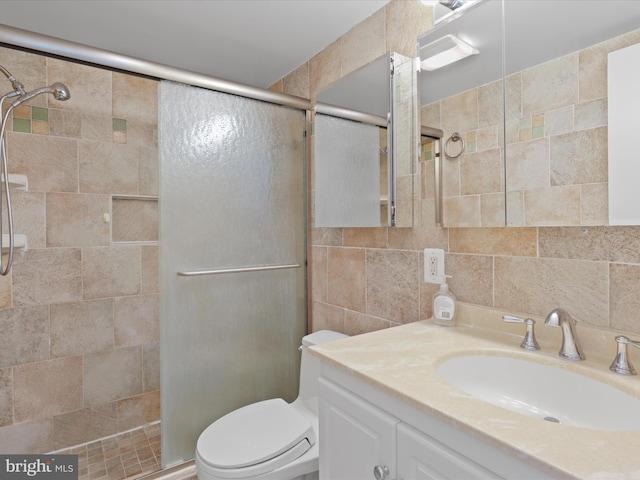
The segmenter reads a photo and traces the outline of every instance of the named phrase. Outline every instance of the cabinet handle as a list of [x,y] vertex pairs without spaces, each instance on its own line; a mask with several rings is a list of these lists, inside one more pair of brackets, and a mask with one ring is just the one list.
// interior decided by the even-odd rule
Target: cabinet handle
[[387,480],[387,476],[390,474],[388,467],[381,465],[376,465],[373,470],[374,476],[376,480]]

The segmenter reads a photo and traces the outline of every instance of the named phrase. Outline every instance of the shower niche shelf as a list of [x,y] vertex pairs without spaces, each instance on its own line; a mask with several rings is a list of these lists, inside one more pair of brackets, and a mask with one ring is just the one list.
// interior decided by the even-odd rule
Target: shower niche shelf
[[[14,251],[25,250],[27,249],[27,239],[26,235],[22,234],[14,234]],[[6,253],[9,252],[9,234],[2,234],[2,253]]]
[[[11,191],[21,191],[28,192],[28,176],[21,174],[9,174],[8,177],[9,183],[9,187]],[[4,174],[0,174],[0,181],[3,188],[4,186],[4,180],[5,182]]]

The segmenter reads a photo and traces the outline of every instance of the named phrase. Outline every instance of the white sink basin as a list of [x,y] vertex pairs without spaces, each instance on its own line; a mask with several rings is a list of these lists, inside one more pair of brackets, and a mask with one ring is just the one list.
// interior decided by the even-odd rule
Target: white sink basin
[[[462,390],[475,398],[518,413],[558,423],[594,429],[613,430],[640,430],[640,399],[625,393],[614,387],[590,378],[552,366],[506,357],[486,355],[466,355],[445,360],[438,368],[438,373],[448,383]],[[639,380],[636,378],[627,378],[631,383]]]

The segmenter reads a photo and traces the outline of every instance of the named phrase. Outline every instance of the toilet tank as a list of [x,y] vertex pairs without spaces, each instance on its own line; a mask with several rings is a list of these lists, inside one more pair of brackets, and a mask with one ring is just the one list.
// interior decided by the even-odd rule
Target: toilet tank
[[332,330],[321,330],[310,334],[302,338],[302,345],[300,349],[302,353],[301,359],[300,376],[300,383],[299,394],[296,402],[303,401],[308,408],[317,414],[318,381],[320,374],[320,360],[306,351],[308,347],[346,338],[349,336]]

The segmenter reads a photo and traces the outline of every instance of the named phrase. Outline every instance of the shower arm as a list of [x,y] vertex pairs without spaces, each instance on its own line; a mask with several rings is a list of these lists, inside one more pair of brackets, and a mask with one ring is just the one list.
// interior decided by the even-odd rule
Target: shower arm
[[[22,83],[17,80],[6,68],[0,65],[0,70],[7,78],[11,83],[15,93],[18,95],[24,95],[26,92]],[[2,101],[4,102],[5,98],[3,97]]]

